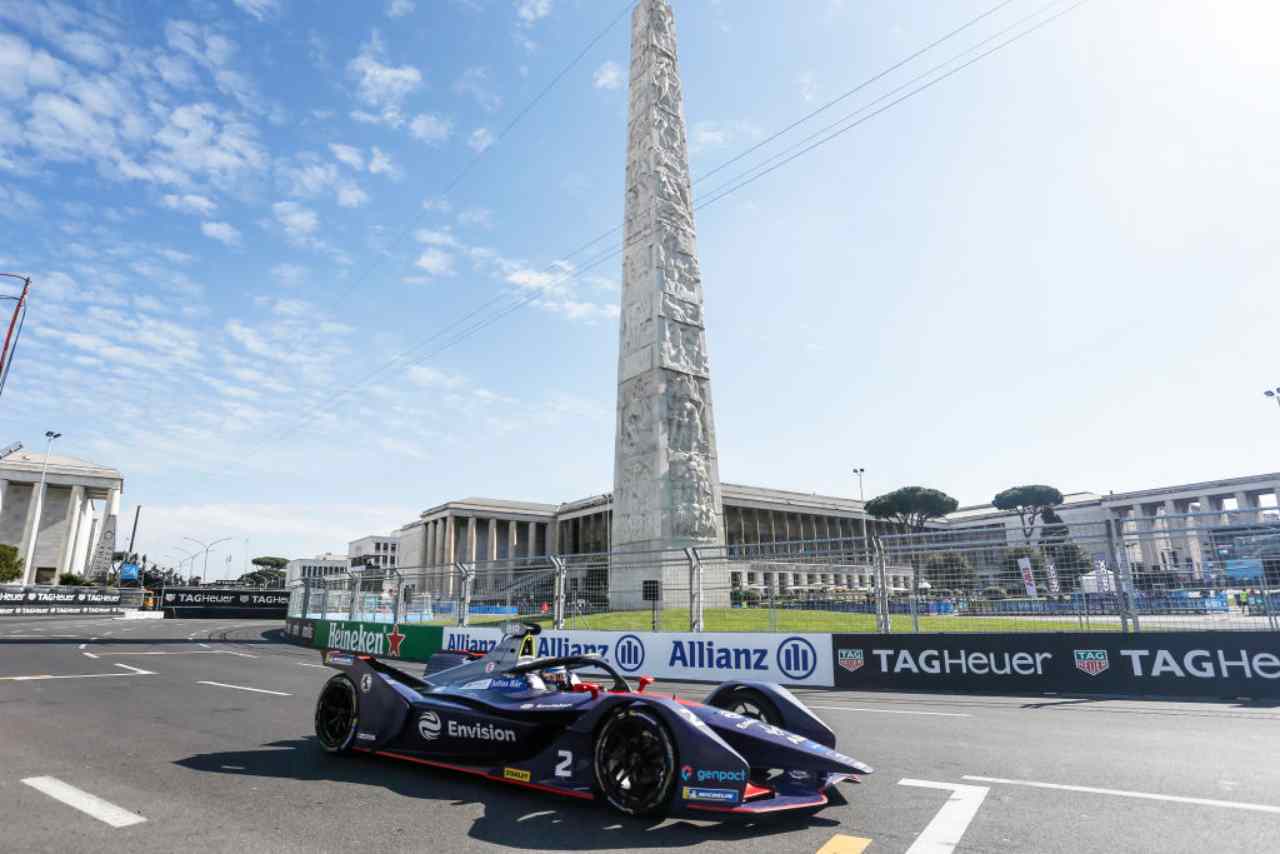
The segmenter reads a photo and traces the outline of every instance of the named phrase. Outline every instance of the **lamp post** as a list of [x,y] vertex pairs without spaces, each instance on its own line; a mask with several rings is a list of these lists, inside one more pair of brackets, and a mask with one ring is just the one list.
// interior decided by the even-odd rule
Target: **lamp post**
[[42,466],[40,481],[34,499],[34,520],[32,526],[32,531],[24,561],[24,577],[29,579],[28,583],[35,583],[35,573],[34,560],[39,534],[47,476],[47,470],[52,444],[55,439],[60,438],[62,434],[54,431],[46,431],[45,436],[47,440],[46,451]]
[[188,579],[194,570],[194,560],[199,554],[199,552],[192,552],[180,546],[174,546],[173,548],[185,554],[186,555],[179,560],[178,565],[179,569],[181,568],[182,564],[191,561],[190,571],[188,574]]
[[865,472],[865,467],[853,467],[852,472],[858,477],[859,491],[859,501],[863,504],[861,520],[861,530],[864,547],[864,563],[870,564],[870,557],[869,544],[867,530],[865,503],[863,489],[863,476]]
[[1278,405],[1280,405],[1280,387],[1273,389],[1268,389],[1264,391],[1264,395],[1269,398],[1275,399]]
[[207,544],[201,541],[191,537],[183,537],[183,539],[189,540],[202,546],[204,556],[202,582],[207,582],[208,562],[209,551],[215,546],[224,542],[230,541],[232,537],[226,537]]

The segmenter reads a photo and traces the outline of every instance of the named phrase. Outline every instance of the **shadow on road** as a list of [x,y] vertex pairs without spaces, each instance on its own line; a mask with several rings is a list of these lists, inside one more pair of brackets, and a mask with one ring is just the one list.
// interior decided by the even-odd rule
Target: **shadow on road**
[[[396,761],[361,755],[342,757],[325,754],[311,737],[270,743],[259,749],[199,754],[175,762],[193,771],[301,781],[324,781],[382,787],[401,796],[423,800],[425,807],[483,805],[485,814],[474,821],[468,835],[480,841],[533,850],[544,850],[553,838],[556,850],[570,850],[675,848],[696,845],[709,839],[724,841],[755,840],[808,827],[839,829],[840,822],[814,815],[704,823],[671,819],[636,819],[620,815],[601,803],[584,803],[476,779],[444,770],[424,769]],[[834,807],[847,803],[835,788],[830,801]],[[424,820],[432,814],[424,810]]]

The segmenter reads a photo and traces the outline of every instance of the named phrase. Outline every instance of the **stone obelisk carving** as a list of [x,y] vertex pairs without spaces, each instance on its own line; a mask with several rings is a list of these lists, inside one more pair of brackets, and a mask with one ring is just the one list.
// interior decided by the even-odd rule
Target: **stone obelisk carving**
[[[696,254],[692,199],[673,15],[668,0],[642,0],[633,12],[629,127],[613,507],[612,547],[629,551],[722,543],[722,511],[703,313],[703,294]],[[611,588],[620,594],[639,590],[643,578],[660,576],[638,571],[611,573]]]

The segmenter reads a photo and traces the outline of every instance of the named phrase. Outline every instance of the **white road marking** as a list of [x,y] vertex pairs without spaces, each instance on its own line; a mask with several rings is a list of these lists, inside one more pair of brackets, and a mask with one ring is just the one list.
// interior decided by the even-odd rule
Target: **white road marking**
[[968,718],[974,716],[967,713],[957,713],[911,710],[886,709],[863,707],[852,707],[817,705],[809,704],[808,708],[815,709],[838,711],[893,714],[904,715],[956,717]]
[[153,671],[147,671],[136,668],[130,668],[126,665],[116,665],[128,668],[132,672],[126,673],[71,674],[67,675],[51,675],[47,674],[16,676],[0,676],[0,681],[12,681],[17,682],[97,678],[128,677],[132,676],[155,675]]
[[210,681],[197,681],[197,684],[228,688],[252,692],[281,696],[293,696],[289,693],[270,690]]
[[114,666],[130,671],[135,674],[142,675],[154,675],[153,672],[144,670],[136,667],[121,663],[115,663]]
[[975,786],[905,778],[899,781],[899,785],[929,788],[950,791],[951,795],[935,816],[915,840],[905,854],[951,854],[959,843],[968,826],[976,815],[990,788],[983,786]]
[[199,642],[198,645],[202,647],[208,648],[211,646],[208,644],[203,642]]
[[147,819],[51,776],[25,778],[21,782],[51,797],[115,828],[121,828],[145,822]]
[[86,643],[81,643],[78,648],[80,650],[84,650],[87,645],[87,641]]
[[87,657],[95,660],[99,658],[99,656],[95,654],[86,651],[82,653]]
[[328,665],[310,663],[306,662],[298,662],[299,666],[304,666],[316,668],[328,669]]
[[1280,806],[1171,795],[1073,785],[1048,783],[1023,780],[964,775],[964,779],[1000,784],[1095,794],[1205,806],[1280,814]]
[[114,652],[102,654],[109,656],[145,656],[210,654],[217,655],[231,655],[241,657],[256,658],[257,656],[240,652],[225,650],[192,650],[158,651]]

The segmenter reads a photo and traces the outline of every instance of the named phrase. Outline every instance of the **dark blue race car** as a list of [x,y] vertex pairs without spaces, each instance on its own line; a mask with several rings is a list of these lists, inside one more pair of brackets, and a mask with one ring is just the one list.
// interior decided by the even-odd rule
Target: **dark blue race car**
[[653,680],[643,676],[637,690],[605,659],[589,655],[535,658],[531,655],[537,624],[513,624],[491,653],[437,652],[420,680],[369,656],[328,650],[323,662],[341,671],[326,683],[316,705],[315,726],[320,745],[329,753],[368,752],[585,800],[603,799],[622,813],[639,816],[662,815],[752,814],[822,808],[830,786],[871,772],[872,768],[835,750],[835,734],[786,689],[769,683],[727,682],[700,703],[644,691]]

